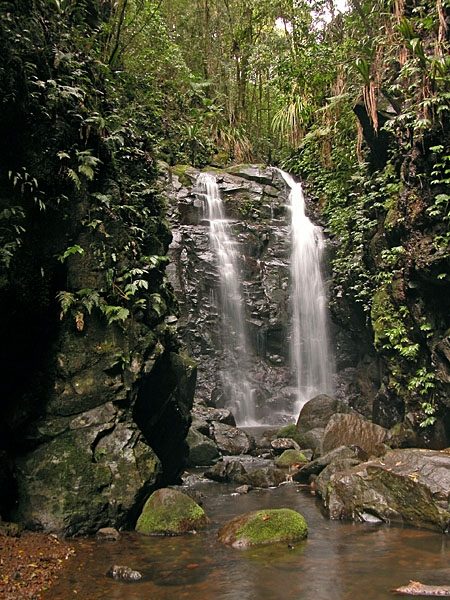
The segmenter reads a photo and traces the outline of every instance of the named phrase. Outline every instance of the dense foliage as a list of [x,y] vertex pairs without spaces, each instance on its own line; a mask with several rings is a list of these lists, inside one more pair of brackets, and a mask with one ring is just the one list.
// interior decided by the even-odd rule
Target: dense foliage
[[[424,427],[433,424],[449,378],[441,343],[448,328],[449,196],[449,0],[351,0],[343,13],[329,0],[2,0],[0,38],[1,145],[0,250],[1,286],[11,310],[19,312],[24,304],[37,337],[47,329],[48,306],[72,315],[79,329],[92,310],[101,310],[108,322],[122,322],[150,303],[156,316],[170,299],[151,291],[169,235],[160,217],[162,207],[154,188],[156,159],[196,164],[257,160],[276,163],[307,180],[337,247],[333,264],[333,301],[335,317],[344,322],[348,305],[360,320],[346,324],[356,332],[364,322],[383,361],[383,384],[387,402],[398,396]],[[66,264],[85,260],[85,268],[94,272],[91,286],[81,288],[67,279]],[[128,226],[119,251],[111,245],[111,232],[118,221]],[[44,230],[54,239],[51,255],[45,240]],[[30,304],[28,279],[34,281],[34,298]]]

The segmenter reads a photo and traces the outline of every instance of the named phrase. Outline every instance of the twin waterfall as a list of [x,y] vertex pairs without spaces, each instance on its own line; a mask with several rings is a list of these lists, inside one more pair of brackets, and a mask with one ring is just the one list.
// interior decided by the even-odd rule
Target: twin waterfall
[[205,191],[205,196],[210,232],[210,245],[217,262],[220,284],[220,308],[222,321],[221,334],[222,349],[226,357],[228,363],[222,371],[222,381],[225,393],[229,396],[227,404],[234,415],[238,425],[248,426],[255,425],[255,414],[251,386],[247,376],[248,371],[249,351],[248,336],[245,323],[245,304],[241,294],[236,243],[232,240],[229,221],[225,219],[222,201],[216,179],[212,174],[202,173],[197,182],[200,189]]
[[[321,262],[324,245],[321,229],[313,224],[305,214],[305,203],[301,185],[285,172],[279,171],[287,184],[291,188],[290,199],[292,242],[291,267],[291,365],[296,378],[296,402],[293,417],[297,418],[302,406],[318,393],[332,393],[332,359],[330,354],[327,327],[326,295],[321,272]],[[210,238],[210,248],[214,254],[220,280],[218,308],[221,315],[221,337],[222,351],[227,364],[222,365],[221,376],[224,392],[227,396],[227,407],[232,411],[239,426],[249,426],[259,424],[256,419],[249,372],[251,366],[252,352],[246,325],[244,300],[241,291],[237,245],[232,237],[229,221],[225,220],[223,205],[216,179],[212,174],[202,173],[196,183],[204,195]]]
[[291,278],[291,306],[292,314],[291,359],[296,378],[298,415],[302,407],[308,400],[321,393],[331,394],[333,389],[332,380],[332,360],[329,348],[327,320],[327,298],[321,270],[324,241],[321,228],[314,225],[305,214],[305,201],[301,184],[294,181],[290,175],[281,171],[283,178],[291,189],[290,198],[292,233]]

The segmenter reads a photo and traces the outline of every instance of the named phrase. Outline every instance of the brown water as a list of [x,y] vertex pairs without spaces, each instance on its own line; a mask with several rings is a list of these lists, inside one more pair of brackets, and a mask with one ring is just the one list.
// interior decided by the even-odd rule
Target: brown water
[[[324,517],[315,498],[306,490],[290,484],[271,490],[253,491],[246,495],[232,495],[235,486],[203,482],[195,486],[203,495],[203,505],[212,522],[207,531],[183,537],[152,538],[124,532],[118,542],[75,541],[77,553],[54,588],[44,596],[45,600],[66,600],[70,599],[97,600],[103,599],[116,600],[275,600],[381,600],[395,597],[390,590],[413,579],[429,584],[450,584],[450,545],[448,537],[437,533],[404,528],[333,522]],[[307,540],[290,549],[285,544],[244,551],[223,547],[215,537],[221,524],[238,514],[254,509],[288,507],[300,511],[308,521],[310,533]],[[141,572],[145,578],[142,582],[128,584],[110,579],[104,575],[112,564],[126,565]]]

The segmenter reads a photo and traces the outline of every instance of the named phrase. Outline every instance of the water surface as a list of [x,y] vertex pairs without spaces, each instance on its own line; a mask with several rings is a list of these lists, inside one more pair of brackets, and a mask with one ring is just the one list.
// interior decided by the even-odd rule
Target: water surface
[[[414,579],[429,584],[450,584],[449,545],[448,537],[437,533],[398,527],[378,526],[330,521],[322,515],[318,502],[307,489],[289,483],[273,490],[257,490],[245,495],[232,495],[235,486],[202,481],[194,486],[201,493],[204,507],[211,520],[209,530],[188,536],[154,538],[124,532],[118,542],[97,542],[93,540],[75,540],[76,553],[58,583],[44,595],[45,600],[65,600],[75,598],[86,600],[110,599],[115,600],[202,600],[207,599],[234,600],[382,600],[395,597],[390,590]],[[284,544],[250,550],[235,550],[222,545],[216,540],[217,531],[221,524],[235,516],[251,509],[287,507],[300,511],[308,521],[310,533],[307,540],[290,549]],[[104,575],[112,564],[122,564],[141,571],[145,578],[142,582],[131,584],[114,581]]]

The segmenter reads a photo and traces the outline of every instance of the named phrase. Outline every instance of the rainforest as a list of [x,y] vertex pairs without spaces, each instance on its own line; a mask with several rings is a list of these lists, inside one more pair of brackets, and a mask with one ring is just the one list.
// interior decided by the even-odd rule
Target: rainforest
[[341,600],[450,594],[449,544],[450,514],[450,0],[0,0],[0,599],[187,598]]

